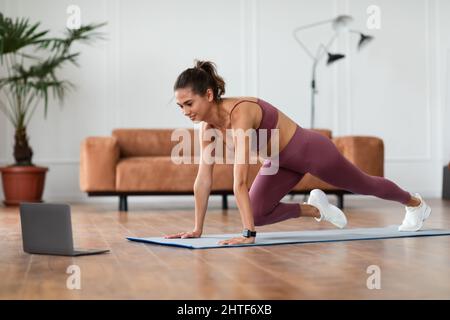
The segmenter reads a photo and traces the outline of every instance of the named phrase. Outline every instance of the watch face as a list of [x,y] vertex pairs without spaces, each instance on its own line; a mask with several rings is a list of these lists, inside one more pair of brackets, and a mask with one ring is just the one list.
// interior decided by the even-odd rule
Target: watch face
[[253,231],[253,232],[247,229],[246,228],[243,232],[243,236],[246,237],[256,236],[256,231]]

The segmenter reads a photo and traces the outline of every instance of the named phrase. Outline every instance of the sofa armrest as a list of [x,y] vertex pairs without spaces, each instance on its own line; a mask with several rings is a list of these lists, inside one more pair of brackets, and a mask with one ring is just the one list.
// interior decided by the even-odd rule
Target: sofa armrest
[[384,144],[382,139],[376,137],[364,136],[344,136],[333,138],[332,140],[340,152],[351,162],[367,174],[375,176],[384,176]]
[[117,138],[113,137],[88,137],[82,141],[80,153],[80,189],[85,192],[100,191],[115,191],[116,166],[120,156],[120,152]]

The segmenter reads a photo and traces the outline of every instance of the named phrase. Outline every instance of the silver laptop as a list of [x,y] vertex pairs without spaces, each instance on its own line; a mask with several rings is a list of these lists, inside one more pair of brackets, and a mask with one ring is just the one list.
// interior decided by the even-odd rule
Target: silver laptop
[[22,233],[23,248],[26,253],[74,256],[90,255],[108,252],[110,250],[98,249],[74,249],[73,242],[70,206],[66,204],[46,203],[20,203],[20,213]]

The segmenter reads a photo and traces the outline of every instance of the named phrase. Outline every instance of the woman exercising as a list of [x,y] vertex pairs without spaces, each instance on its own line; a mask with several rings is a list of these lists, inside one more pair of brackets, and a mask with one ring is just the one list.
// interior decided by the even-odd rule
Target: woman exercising
[[[263,163],[249,191],[247,185],[249,161],[234,161],[233,170],[233,190],[244,228],[243,236],[224,240],[218,244],[226,245],[254,243],[256,234],[255,227],[279,222],[290,218],[313,217],[318,221],[327,221],[339,228],[344,228],[347,222],[345,215],[339,208],[329,203],[326,194],[318,189],[311,190],[307,204],[279,202],[303,177],[307,172],[332,185],[356,194],[371,195],[388,200],[396,201],[405,205],[406,213],[398,231],[419,231],[432,210],[417,192],[414,196],[391,181],[382,177],[368,175],[355,166],[341,154],[330,139],[312,130],[301,127],[279,110],[262,99],[250,97],[241,98],[221,97],[225,92],[225,82],[216,72],[215,64],[209,61],[196,61],[195,67],[187,69],[178,76],[174,85],[175,98],[183,113],[195,122],[203,121],[199,132],[202,151],[212,142],[203,138],[207,129],[219,130],[226,137],[226,132],[231,130],[236,159],[242,155],[248,160],[251,148],[247,138],[244,143],[238,143],[237,130],[267,129],[267,144],[263,148],[268,156]],[[199,168],[194,185],[195,205],[195,226],[193,231],[167,235],[166,238],[192,238],[201,236],[209,195],[211,189],[214,163],[210,164],[204,161],[204,152],[201,152]],[[271,154],[271,146],[270,135],[271,129],[278,129],[278,153]],[[262,174],[262,169],[270,167],[275,156],[278,160],[278,171],[274,174]]]

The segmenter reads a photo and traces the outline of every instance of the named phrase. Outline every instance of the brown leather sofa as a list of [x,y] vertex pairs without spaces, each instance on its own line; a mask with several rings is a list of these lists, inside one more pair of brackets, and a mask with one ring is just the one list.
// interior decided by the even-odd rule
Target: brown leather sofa
[[[124,211],[128,210],[127,196],[144,195],[186,195],[193,194],[193,186],[199,166],[193,161],[189,164],[176,164],[172,162],[171,157],[172,148],[181,141],[171,141],[171,135],[174,129],[114,129],[111,136],[101,137],[87,137],[81,142],[80,163],[80,188],[90,196],[119,196],[119,210]],[[377,137],[361,136],[346,136],[333,138],[330,130],[315,130],[331,139],[343,155],[359,168],[370,175],[383,176],[384,172],[384,148],[383,141]],[[215,163],[211,195],[221,195],[223,208],[228,209],[227,195],[233,194],[233,165]],[[306,194],[317,187],[327,193],[338,195],[338,206],[343,208],[343,197],[348,191],[337,188],[309,174],[308,174],[291,190],[290,194]],[[188,129],[190,133],[192,154],[198,156],[199,150],[198,129]],[[248,187],[250,187],[262,163],[250,164]]]

